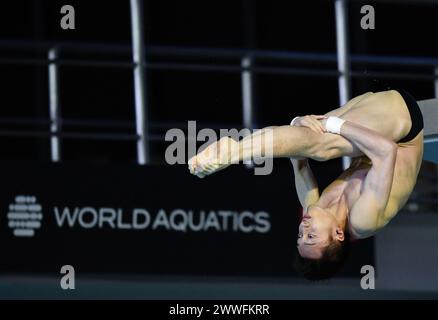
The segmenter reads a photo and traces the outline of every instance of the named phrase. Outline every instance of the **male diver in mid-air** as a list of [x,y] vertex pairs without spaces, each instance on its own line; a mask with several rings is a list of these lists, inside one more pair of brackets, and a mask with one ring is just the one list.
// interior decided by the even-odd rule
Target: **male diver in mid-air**
[[[332,276],[340,267],[345,258],[349,240],[370,237],[389,223],[406,202],[415,185],[423,155],[423,119],[419,106],[410,94],[402,90],[389,90],[375,93],[369,92],[352,99],[343,106],[322,116],[307,116],[295,118],[290,125],[264,128],[238,142],[226,136],[213,144],[189,160],[190,172],[202,178],[225,168],[231,164],[251,159],[254,154],[266,154],[269,148],[271,157],[289,157],[293,164],[297,194],[304,212],[299,228],[297,243],[298,252],[296,265],[308,279],[323,279]],[[323,161],[343,156],[353,157],[351,165],[320,194],[317,183],[308,163],[307,158]],[[272,135],[272,139],[257,139],[268,133]]]

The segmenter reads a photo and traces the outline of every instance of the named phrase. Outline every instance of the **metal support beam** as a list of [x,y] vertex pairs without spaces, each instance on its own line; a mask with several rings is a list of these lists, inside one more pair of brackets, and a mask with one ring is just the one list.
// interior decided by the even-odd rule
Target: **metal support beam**
[[242,62],[241,64],[244,69],[241,74],[242,92],[242,106],[243,124],[245,128],[252,130],[254,126],[254,119],[253,90],[253,77],[252,73],[250,69],[252,65],[252,58],[246,56],[242,58]]
[[143,0],[130,0],[131,16],[132,48],[132,54],[134,66],[134,83],[136,128],[136,132],[138,136],[137,147],[137,159],[139,165],[149,164],[149,150],[148,129],[148,125],[145,90],[146,86],[145,75],[145,64],[144,37],[143,26],[144,22],[143,15]]
[[49,94],[49,107],[50,125],[50,129],[51,137],[50,135],[51,158],[51,162],[59,162],[61,158],[60,143],[59,133],[60,129],[60,117],[59,94],[59,90],[58,67],[57,61],[58,57],[58,50],[55,48],[51,48],[48,52],[48,58],[49,62],[48,66]]
[[[337,43],[337,54],[338,70],[340,73],[338,80],[340,105],[342,106],[349,101],[350,97],[351,88],[350,79],[350,67],[348,43],[347,20],[347,9],[345,0],[336,0],[335,3],[336,35]],[[348,157],[343,157],[343,165],[344,169],[348,168],[352,160]]]
[[[242,59],[241,65],[243,69],[241,74],[242,94],[242,107],[243,125],[245,129],[253,130],[254,126],[254,119],[253,90],[253,75],[251,70],[252,62],[252,58],[248,56],[244,56]],[[250,159],[244,163],[249,168],[253,168],[253,163]]]

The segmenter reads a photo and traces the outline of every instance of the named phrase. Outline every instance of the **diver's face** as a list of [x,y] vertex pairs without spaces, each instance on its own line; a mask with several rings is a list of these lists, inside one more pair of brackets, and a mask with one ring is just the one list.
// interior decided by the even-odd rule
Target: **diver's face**
[[311,205],[303,216],[303,219],[299,226],[299,230],[297,242],[298,250],[300,254],[303,258],[314,259],[321,259],[324,248],[328,246],[333,238],[333,234],[336,233],[336,229],[337,225],[336,220],[332,215],[320,208]]

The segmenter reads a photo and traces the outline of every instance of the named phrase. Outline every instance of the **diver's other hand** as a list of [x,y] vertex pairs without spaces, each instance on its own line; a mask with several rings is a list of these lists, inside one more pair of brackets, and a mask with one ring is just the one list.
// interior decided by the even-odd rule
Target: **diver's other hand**
[[306,127],[313,131],[317,133],[325,133],[326,129],[322,122],[323,121],[328,118],[326,116],[322,115],[308,115],[300,117],[299,117],[294,121],[293,126]]

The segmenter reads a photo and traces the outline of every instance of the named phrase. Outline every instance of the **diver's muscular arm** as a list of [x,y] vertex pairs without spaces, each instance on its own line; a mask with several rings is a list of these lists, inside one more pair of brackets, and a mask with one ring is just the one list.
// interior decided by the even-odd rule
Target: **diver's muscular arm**
[[305,210],[311,205],[317,202],[319,198],[319,191],[318,187],[317,182],[310,167],[307,159],[301,160],[290,158],[293,165],[296,189],[299,200],[302,206]]
[[392,151],[396,152],[397,146],[394,142],[380,134],[374,131],[350,121],[345,121],[341,128],[340,136],[343,136],[349,140],[355,145],[369,158],[374,162],[379,162],[388,158],[388,153]]
[[397,150],[397,145],[393,142],[377,133],[362,126],[347,121],[342,125],[340,134],[349,140],[359,148],[372,162],[372,166],[367,175],[362,193],[350,211],[350,220],[354,228],[361,232],[373,231],[377,229],[380,216],[384,211],[388,202],[392,184]]

